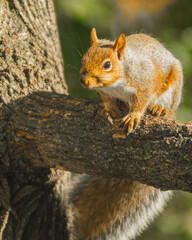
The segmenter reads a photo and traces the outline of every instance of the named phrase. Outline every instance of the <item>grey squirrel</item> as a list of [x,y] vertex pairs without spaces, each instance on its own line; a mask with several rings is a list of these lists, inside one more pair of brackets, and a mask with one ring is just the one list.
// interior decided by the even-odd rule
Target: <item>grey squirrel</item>
[[126,116],[122,119],[122,123],[127,126],[128,134],[135,129],[136,129],[142,116],[146,110],[155,116],[166,116],[168,118],[172,118],[175,114],[177,108],[181,100],[181,96],[183,81],[182,67],[180,61],[175,58],[162,44],[155,39],[145,34],[134,34],[127,37],[122,33],[114,43],[108,40],[99,40],[96,35],[96,31],[93,27],[91,34],[91,46],[82,58],[82,67],[80,71],[81,76],[80,81],[83,86],[90,89],[94,89],[98,91],[104,104],[105,112],[111,122],[112,122],[111,114],[117,109],[116,98],[124,102],[128,105],[130,110]]
[[[129,105],[129,111],[122,120],[128,134],[137,128],[141,118],[146,111],[155,116],[166,116],[168,119],[173,117],[180,102],[183,80],[181,64],[164,46],[155,39],[144,34],[136,34],[125,37],[122,33],[115,42],[107,40],[98,40],[95,28],[91,33],[91,46],[85,54],[82,60],[82,67],[80,71],[81,77],[81,83],[84,87],[97,90],[101,97],[105,109],[105,113],[110,122],[113,123],[113,111],[117,109],[116,98],[122,101]],[[129,240],[133,239],[143,231],[146,227],[162,209],[172,194],[172,191],[162,191],[153,187],[128,179],[110,178],[98,176],[80,175],[75,178],[68,192],[68,198],[66,206],[72,215],[72,229],[70,229],[70,240]]]

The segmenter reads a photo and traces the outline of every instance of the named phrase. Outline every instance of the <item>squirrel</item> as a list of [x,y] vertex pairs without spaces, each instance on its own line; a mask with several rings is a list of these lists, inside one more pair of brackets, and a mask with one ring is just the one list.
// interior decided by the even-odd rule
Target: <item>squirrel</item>
[[[166,116],[168,119],[173,117],[181,99],[182,83],[183,81],[181,64],[164,46],[155,39],[145,34],[136,34],[126,37],[122,33],[114,43],[108,40],[98,40],[96,31],[93,27],[91,34],[91,46],[82,58],[82,67],[80,71],[81,76],[80,81],[83,86],[98,91],[104,104],[105,112],[110,122],[113,122],[112,114],[118,107],[115,100],[120,100],[126,103],[129,107],[129,111],[122,121],[128,134],[137,128],[141,118],[146,111],[155,116]],[[163,208],[166,202],[172,194],[172,191],[163,191],[130,179],[123,179],[111,177],[93,176],[83,174],[74,178],[68,191],[68,197],[66,203],[67,212],[70,218],[69,229],[70,235],[69,240],[130,240],[138,236]]]
[[126,103],[129,108],[128,114],[123,117],[120,125],[125,127],[128,134],[138,127],[141,118],[144,114],[146,110],[154,116],[165,116],[171,119],[175,114],[176,110],[181,100],[182,87],[183,83],[182,67],[180,61],[175,58],[159,41],[145,34],[134,34],[127,37],[122,33],[115,42],[103,39],[98,40],[95,28],[91,30],[91,46],[82,58],[82,67],[80,71],[80,81],[83,86],[90,89],[94,89],[98,91],[104,105],[105,113],[111,123],[113,122],[112,117],[118,109],[116,102],[117,99]]

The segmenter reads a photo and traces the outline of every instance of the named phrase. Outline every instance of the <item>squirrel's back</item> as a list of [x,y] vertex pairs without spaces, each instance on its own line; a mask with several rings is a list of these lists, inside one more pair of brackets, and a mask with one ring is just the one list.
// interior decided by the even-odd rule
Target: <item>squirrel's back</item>
[[142,61],[142,59],[148,59],[152,61],[153,63],[158,65],[160,70],[164,71],[166,72],[170,67],[173,63],[179,65],[181,69],[182,68],[179,60],[176,59],[171,52],[166,49],[163,44],[162,44],[157,40],[145,34],[133,34],[131,35],[126,37],[126,46],[127,50],[125,50],[125,59],[129,61],[131,59],[129,58],[134,58],[134,61]]

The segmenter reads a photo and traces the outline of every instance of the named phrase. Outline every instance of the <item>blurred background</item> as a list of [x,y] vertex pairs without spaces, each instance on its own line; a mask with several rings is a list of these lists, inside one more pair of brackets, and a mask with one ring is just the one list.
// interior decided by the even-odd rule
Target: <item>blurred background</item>
[[[68,85],[70,95],[81,97],[97,97],[96,92],[84,89],[79,85],[79,72],[81,65],[81,57],[89,47],[90,41],[90,32],[93,26],[97,29],[98,37],[115,40],[120,33],[127,35],[134,33],[146,33],[156,38],[166,46],[183,64],[184,82],[183,99],[177,114],[177,119],[184,122],[192,120],[192,0],[69,0],[54,0],[56,11],[64,63],[65,78]],[[169,203],[165,210],[138,240],[192,240],[192,194],[180,192],[176,192],[174,197]]]

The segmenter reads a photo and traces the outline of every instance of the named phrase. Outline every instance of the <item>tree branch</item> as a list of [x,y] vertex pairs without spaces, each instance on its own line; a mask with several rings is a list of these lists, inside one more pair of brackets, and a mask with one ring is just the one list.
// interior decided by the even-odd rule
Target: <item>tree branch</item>
[[101,103],[96,99],[79,99],[68,96],[51,93],[40,92],[20,99],[2,109],[0,116],[0,125],[6,133],[8,146],[4,151],[1,149],[0,155],[5,156],[7,150],[14,168],[23,168],[28,171],[35,168],[45,168],[54,167],[80,173],[99,174],[107,176],[120,177],[127,177],[165,190],[172,189],[177,189],[192,192],[192,122],[186,123],[181,123],[177,121],[166,120],[162,118],[155,118],[147,115],[142,121],[139,128],[133,133],[126,137],[122,130],[118,129],[116,120],[113,128],[101,114]]

